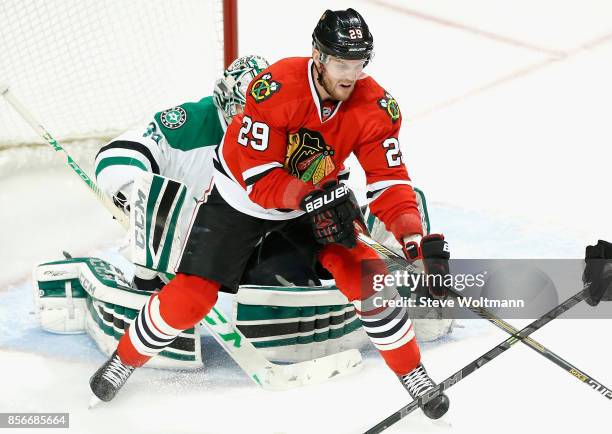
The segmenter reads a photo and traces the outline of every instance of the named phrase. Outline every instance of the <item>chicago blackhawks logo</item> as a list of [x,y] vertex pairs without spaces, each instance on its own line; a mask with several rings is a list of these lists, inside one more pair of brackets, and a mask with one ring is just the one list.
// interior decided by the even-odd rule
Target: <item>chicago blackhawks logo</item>
[[285,163],[285,167],[289,173],[305,182],[311,182],[317,184],[322,181],[325,177],[334,171],[335,167],[333,159],[334,152],[333,148],[325,143],[323,138],[318,132],[305,129],[300,129],[297,133],[289,134],[289,141]]
[[185,110],[181,107],[173,107],[173,108],[166,110],[161,113],[160,118],[162,125],[170,129],[176,129],[180,127],[185,123],[187,118],[187,114]]
[[400,117],[400,111],[399,106],[397,102],[389,93],[385,92],[385,96],[378,101],[379,107],[385,111],[388,114],[394,124]]
[[266,73],[258,79],[252,85],[250,94],[257,103],[264,101],[270,97],[280,89],[281,85],[280,83],[271,80],[273,76],[269,73]]

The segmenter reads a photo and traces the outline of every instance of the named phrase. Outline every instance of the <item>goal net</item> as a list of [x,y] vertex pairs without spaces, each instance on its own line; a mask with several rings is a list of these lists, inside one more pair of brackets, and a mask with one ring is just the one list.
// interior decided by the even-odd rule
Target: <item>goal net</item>
[[[1,0],[0,6],[0,82],[9,86],[11,91],[60,142],[94,138],[105,140],[116,135],[158,111],[186,101],[194,101],[212,93],[214,82],[222,72],[224,64],[223,4],[221,0],[183,0],[171,2],[159,0]],[[4,100],[0,97],[0,149],[42,142]]]

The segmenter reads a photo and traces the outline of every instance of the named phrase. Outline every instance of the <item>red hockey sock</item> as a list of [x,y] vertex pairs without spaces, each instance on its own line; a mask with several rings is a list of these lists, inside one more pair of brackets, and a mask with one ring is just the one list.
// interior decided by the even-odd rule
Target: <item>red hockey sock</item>
[[162,288],[160,292],[154,294],[149,298],[128,330],[120,340],[117,351],[119,356],[123,363],[136,367],[141,366],[166,347],[184,330],[192,327],[208,314],[216,302],[220,285],[214,282],[198,276],[179,273],[175,278]]
[[403,375],[412,371],[420,362],[420,354],[412,325],[406,307],[377,307],[381,303],[375,303],[375,297],[390,299],[399,299],[399,295],[394,287],[379,293],[372,289],[372,275],[389,273],[386,267],[380,260],[378,254],[365,245],[358,243],[357,247],[350,250],[342,246],[335,244],[326,245],[320,256],[321,263],[334,277],[337,286],[349,300],[353,302],[362,321],[363,326],[371,341],[376,347],[387,364],[396,375]]

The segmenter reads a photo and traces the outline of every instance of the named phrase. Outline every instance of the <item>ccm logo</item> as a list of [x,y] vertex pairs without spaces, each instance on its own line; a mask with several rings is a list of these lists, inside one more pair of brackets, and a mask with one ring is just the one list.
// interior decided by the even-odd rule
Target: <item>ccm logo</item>
[[347,194],[349,190],[347,186],[343,184],[340,184],[333,190],[324,194],[313,201],[306,204],[306,212],[311,213],[331,203],[337,199]]

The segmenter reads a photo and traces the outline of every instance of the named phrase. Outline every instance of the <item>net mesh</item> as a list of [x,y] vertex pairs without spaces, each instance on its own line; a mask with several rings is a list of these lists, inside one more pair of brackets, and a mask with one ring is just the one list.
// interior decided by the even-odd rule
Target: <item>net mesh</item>
[[[211,94],[214,81],[223,70],[223,41],[222,2],[209,0],[182,0],[178,3],[159,0],[1,0],[0,9],[0,82],[9,86],[11,91],[60,142],[90,138],[109,138],[147,118],[156,111],[187,101],[194,101]],[[24,144],[43,143],[4,99],[0,98],[0,149]]]

